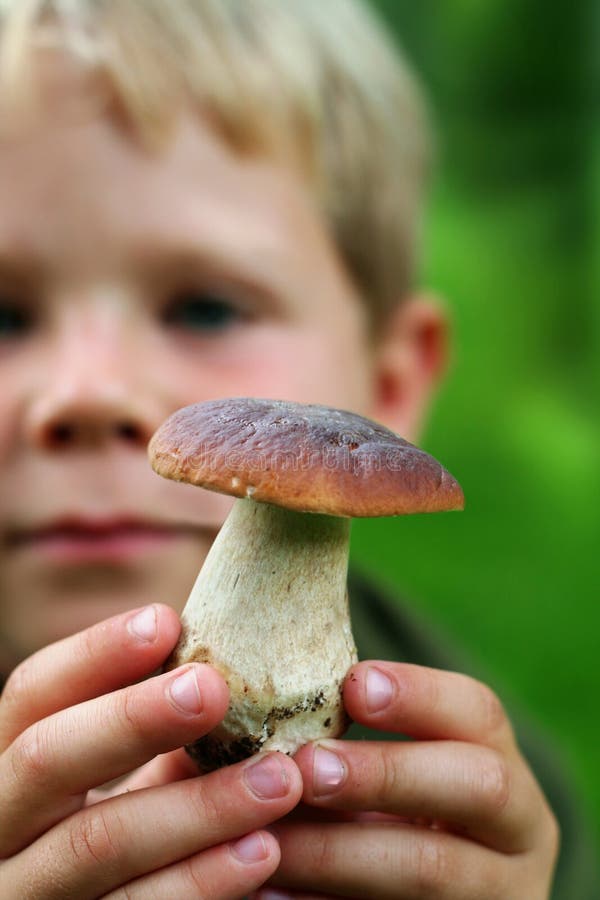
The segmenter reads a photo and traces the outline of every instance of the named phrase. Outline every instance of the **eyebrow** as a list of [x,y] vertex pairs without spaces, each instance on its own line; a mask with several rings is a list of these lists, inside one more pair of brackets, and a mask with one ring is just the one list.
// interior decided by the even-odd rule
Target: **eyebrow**
[[206,286],[260,297],[274,309],[280,308],[285,297],[289,297],[285,279],[280,277],[279,273],[285,271],[285,253],[269,252],[269,265],[257,261],[257,254],[223,251],[223,244],[208,246],[202,241],[170,239],[166,240],[146,239],[140,248],[132,251],[133,269],[154,285],[163,281],[166,287],[177,282],[193,281],[198,279],[205,280]]
[[[136,278],[154,289],[162,283],[165,290],[189,281],[191,287],[198,282],[207,289],[230,291],[242,301],[245,296],[257,298],[275,313],[287,302],[293,302],[296,293],[290,289],[289,273],[291,257],[285,245],[277,239],[251,246],[250,241],[242,247],[202,232],[196,238],[193,233],[154,229],[123,237],[122,271],[133,273]],[[43,252],[2,241],[0,233],[0,286],[23,290],[34,288],[48,278],[52,270],[52,265]]]
[[41,260],[28,257],[22,250],[12,251],[0,245],[0,284],[6,283],[18,286],[27,286],[38,282],[43,276],[45,268]]

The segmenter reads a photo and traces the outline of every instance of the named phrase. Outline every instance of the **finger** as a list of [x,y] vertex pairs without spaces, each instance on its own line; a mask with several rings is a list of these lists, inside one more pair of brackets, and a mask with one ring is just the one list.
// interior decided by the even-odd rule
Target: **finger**
[[118,889],[105,896],[104,900],[164,900],[168,898],[180,898],[204,900],[209,897],[217,897],[221,900],[237,900],[263,883],[275,870],[279,862],[280,854],[276,839],[267,832],[254,832],[233,843],[223,845],[206,850],[181,862],[129,883],[126,887]]
[[4,749],[28,726],[60,710],[109,692],[138,680],[160,667],[176,643],[181,627],[178,617],[169,607],[156,604],[113,617],[77,634],[46,647],[20,664],[8,679],[0,699],[0,751]]
[[350,671],[344,684],[344,702],[349,715],[356,721],[375,729],[395,732],[422,739],[449,739],[480,743],[501,749],[514,745],[512,729],[498,697],[484,684],[465,675],[410,664],[372,661],[357,664]]
[[409,820],[420,819],[443,823],[447,827],[497,850],[508,853],[530,850],[531,835],[536,833],[544,811],[541,793],[529,771],[519,760],[509,762],[498,751],[479,745],[450,741],[428,742],[353,742],[331,740],[305,746],[294,757],[303,775],[303,799],[305,803],[332,809],[389,813]]
[[223,678],[208,665],[188,665],[141,683],[62,711],[31,726],[13,742],[0,759],[0,782],[3,787],[3,801],[0,810],[0,854],[9,855],[16,852],[48,828],[83,805],[88,790],[133,770],[158,754],[176,748],[201,736],[214,728],[226,713],[229,692]]
[[67,896],[82,899],[101,896],[136,879],[177,863],[211,847],[237,839],[266,825],[286,814],[298,801],[302,788],[300,774],[294,762],[283,754],[272,753],[199,777],[153,789],[136,791],[84,808],[61,822],[20,853],[4,863],[0,871],[0,897],[3,884],[21,884],[26,877],[30,896],[43,896],[45,900],[62,900]]
[[[509,886],[514,873],[510,865],[511,858],[503,857],[486,848],[446,832],[405,825],[368,825],[353,823],[319,826],[278,823],[272,829],[279,840],[282,858],[278,869],[272,879],[273,885],[281,890],[327,893],[343,897],[388,900],[446,900],[478,900],[509,896]],[[528,896],[526,884],[523,896]]]

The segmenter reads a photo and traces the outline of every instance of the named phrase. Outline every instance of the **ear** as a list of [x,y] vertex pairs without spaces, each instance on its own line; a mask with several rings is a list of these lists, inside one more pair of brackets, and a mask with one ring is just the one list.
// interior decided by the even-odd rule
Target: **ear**
[[411,442],[419,441],[434,394],[447,368],[449,345],[449,326],[444,304],[435,297],[417,295],[401,303],[384,324],[374,355],[373,389],[370,415]]

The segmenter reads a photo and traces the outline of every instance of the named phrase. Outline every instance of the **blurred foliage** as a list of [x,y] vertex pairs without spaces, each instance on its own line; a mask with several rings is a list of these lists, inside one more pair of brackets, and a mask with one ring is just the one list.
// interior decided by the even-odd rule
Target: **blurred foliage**
[[395,585],[448,630],[468,650],[475,665],[511,703],[526,706],[558,744],[574,768],[582,792],[600,823],[600,774],[598,770],[600,671],[600,568],[598,560],[600,529],[600,423],[597,412],[600,383],[600,239],[598,215],[600,197],[599,60],[599,4],[594,0],[552,5],[535,0],[372,0],[395,31],[428,89],[439,137],[440,165],[430,207],[423,282],[448,299],[454,323],[455,359],[422,443],[455,473],[466,490],[466,513],[362,523],[355,528],[354,559]]

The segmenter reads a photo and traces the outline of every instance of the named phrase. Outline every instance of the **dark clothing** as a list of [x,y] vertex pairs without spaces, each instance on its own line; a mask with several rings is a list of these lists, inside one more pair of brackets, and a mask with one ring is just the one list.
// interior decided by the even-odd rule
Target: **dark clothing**
[[[523,753],[529,762],[560,824],[561,832],[561,850],[556,872],[552,900],[600,900],[600,867],[590,826],[578,808],[576,792],[572,789],[551,747],[551,740],[522,721],[509,711]],[[404,606],[360,577],[352,576],[350,580],[350,599],[353,627],[360,658],[404,661],[447,670],[465,672],[478,677],[459,652]],[[348,734],[350,738],[398,739],[398,736],[386,735],[353,725]]]

